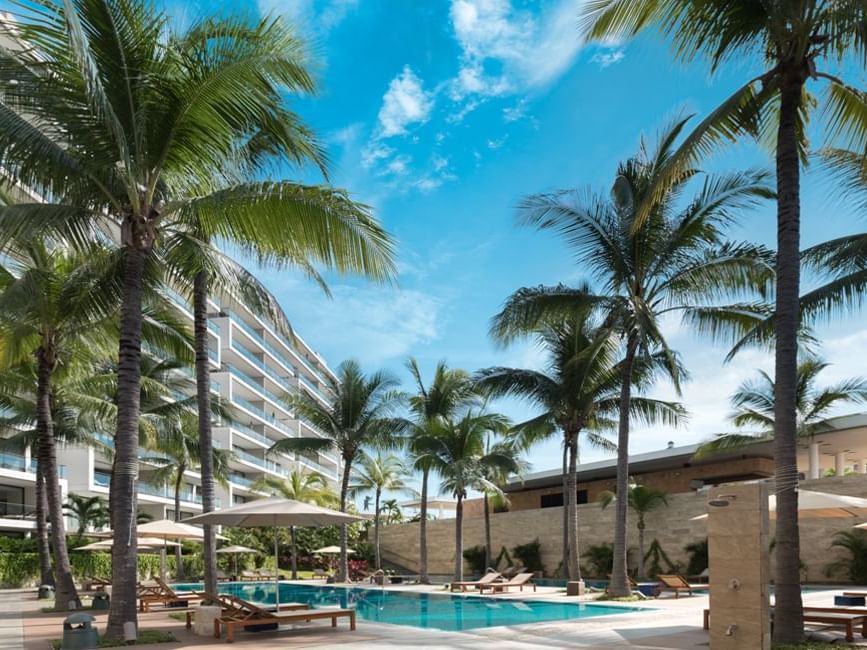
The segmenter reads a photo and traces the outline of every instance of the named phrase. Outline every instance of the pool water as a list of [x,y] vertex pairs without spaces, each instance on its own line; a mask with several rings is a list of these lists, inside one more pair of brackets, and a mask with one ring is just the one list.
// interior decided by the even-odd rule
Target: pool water
[[[362,620],[448,631],[586,618],[628,613],[638,608],[617,607],[598,604],[527,601],[489,597],[420,593],[365,588],[304,585],[280,583],[280,603],[301,602],[314,606],[327,606],[354,607]],[[275,585],[271,583],[232,582],[220,583],[218,591],[260,604],[275,604]],[[202,590],[202,584],[178,584],[173,587],[179,591]]]

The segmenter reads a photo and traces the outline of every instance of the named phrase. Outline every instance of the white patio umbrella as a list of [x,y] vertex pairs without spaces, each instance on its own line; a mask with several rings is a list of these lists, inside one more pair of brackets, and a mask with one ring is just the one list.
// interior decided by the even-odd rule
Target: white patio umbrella
[[217,550],[216,553],[223,554],[234,554],[234,559],[235,575],[237,578],[238,572],[237,567],[238,555],[245,553],[258,553],[259,550],[239,545],[234,545],[226,547]]
[[[157,538],[138,538],[138,542],[137,546],[140,552],[151,552],[161,550],[165,544],[172,546],[180,546],[175,542],[167,542],[166,540]],[[79,547],[73,550],[82,551],[90,551],[111,550],[114,544],[114,539],[106,539]]]
[[[312,551],[312,553],[317,554],[339,554],[341,551],[341,547],[333,545],[320,548]],[[352,549],[347,547],[347,554],[353,554],[356,552]]]
[[318,506],[278,497],[270,497],[207,513],[184,520],[189,523],[249,527],[274,527],[275,579],[275,593],[276,603],[279,608],[279,577],[277,528],[281,526],[319,527],[352,523],[365,518]]
[[[856,512],[860,510],[867,510],[867,499],[849,496],[806,490],[798,490],[798,508],[800,516],[814,518],[855,517],[864,516],[864,512]],[[769,513],[776,513],[776,496],[772,494],[769,497]],[[690,520],[698,520],[707,519],[707,513],[690,518]]]

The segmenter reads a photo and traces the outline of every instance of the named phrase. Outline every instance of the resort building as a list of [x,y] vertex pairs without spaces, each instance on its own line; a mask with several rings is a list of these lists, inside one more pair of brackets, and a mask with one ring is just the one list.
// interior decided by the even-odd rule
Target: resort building
[[[0,454],[0,535],[24,536],[35,531],[36,525],[35,511],[36,469],[36,460],[31,455],[29,447],[21,454],[3,450]],[[64,500],[68,492],[67,467],[64,463],[59,466],[61,492]]]

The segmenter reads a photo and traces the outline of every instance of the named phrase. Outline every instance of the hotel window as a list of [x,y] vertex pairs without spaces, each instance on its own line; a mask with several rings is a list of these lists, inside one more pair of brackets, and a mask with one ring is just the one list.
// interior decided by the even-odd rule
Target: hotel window
[[540,507],[542,508],[559,507],[564,505],[563,493],[555,493],[557,494],[541,495]]

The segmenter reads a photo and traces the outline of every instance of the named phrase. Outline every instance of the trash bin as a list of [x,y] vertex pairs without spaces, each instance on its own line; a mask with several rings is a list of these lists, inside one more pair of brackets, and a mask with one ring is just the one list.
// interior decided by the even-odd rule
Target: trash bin
[[55,594],[55,588],[51,585],[40,585],[38,589],[38,599],[47,599],[54,598]]
[[93,596],[92,603],[92,610],[106,610],[110,609],[110,595],[105,592],[98,592]]
[[71,615],[65,619],[64,623],[61,650],[86,650],[98,648],[99,639],[97,631],[93,626],[94,617],[85,613],[77,613]]

